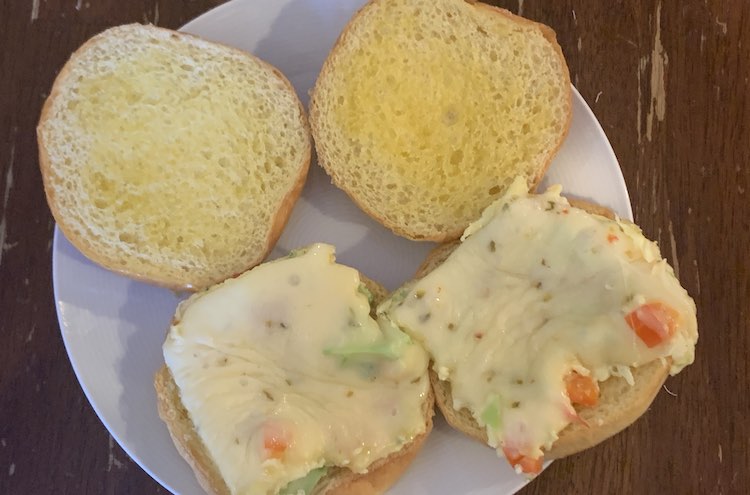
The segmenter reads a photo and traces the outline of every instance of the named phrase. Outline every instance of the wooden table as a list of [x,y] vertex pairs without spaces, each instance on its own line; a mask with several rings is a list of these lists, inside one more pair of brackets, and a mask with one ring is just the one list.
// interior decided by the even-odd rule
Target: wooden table
[[[555,493],[750,493],[750,293],[748,263],[750,256],[750,82],[750,3],[743,0],[620,0],[612,3],[595,0],[509,0],[496,3],[553,27],[564,50],[573,81],[600,120],[618,156],[634,206],[635,218],[648,236],[655,239],[698,305],[701,336],[694,365],[666,383],[669,390],[660,394],[648,413],[632,427],[595,449],[558,462],[522,491],[526,494]],[[147,22],[175,28],[221,2],[217,0],[66,0],[2,1],[0,12],[0,336],[0,494],[167,493],[118,448],[85,399],[68,362],[57,325],[51,283],[51,238],[54,224],[45,202],[37,160],[35,127],[43,101],[60,66],[85,39],[109,26],[131,22]]]

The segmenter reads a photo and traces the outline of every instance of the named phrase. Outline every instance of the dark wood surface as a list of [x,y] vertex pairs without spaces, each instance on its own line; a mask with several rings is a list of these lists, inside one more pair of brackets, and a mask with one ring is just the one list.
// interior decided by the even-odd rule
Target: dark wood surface
[[[670,493],[713,494],[750,492],[750,325],[748,258],[750,254],[750,190],[748,164],[750,157],[750,4],[744,0],[619,0],[605,3],[598,0],[524,1],[509,0],[496,3],[554,27],[566,55],[574,83],[597,115],[617,154],[631,196],[636,220],[649,237],[656,239],[698,305],[700,337],[695,364],[667,382],[668,390],[660,394],[647,414],[632,427],[598,447],[556,463],[522,491],[526,494],[559,493]],[[55,76],[67,58],[85,39],[109,26],[130,22],[149,22],[175,28],[222,1],[218,0],[2,0],[0,7],[0,337],[0,494],[93,494],[168,493],[127,457],[105,430],[85,398],[69,364],[57,325],[51,285],[51,238],[54,224],[46,205],[38,167],[35,128],[41,107]]]

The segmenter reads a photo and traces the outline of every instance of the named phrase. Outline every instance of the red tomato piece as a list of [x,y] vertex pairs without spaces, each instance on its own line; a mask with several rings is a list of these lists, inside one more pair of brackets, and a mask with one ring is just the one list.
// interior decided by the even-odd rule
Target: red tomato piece
[[598,382],[589,376],[582,375],[572,370],[565,378],[566,391],[571,403],[588,406],[594,406],[598,403],[599,391]]
[[640,306],[625,316],[626,322],[641,340],[650,348],[654,347],[668,340],[672,337],[677,327],[679,319],[679,315],[676,310],[664,303],[658,301],[646,303]]
[[516,466],[520,467],[521,471],[526,474],[537,474],[541,472],[543,460],[543,455],[537,458],[533,458],[522,455],[516,448],[503,446],[503,451],[510,465],[515,468]]
[[267,457],[278,459],[283,456],[290,444],[290,435],[283,427],[283,426],[277,423],[267,423],[264,427],[263,433],[264,449]]

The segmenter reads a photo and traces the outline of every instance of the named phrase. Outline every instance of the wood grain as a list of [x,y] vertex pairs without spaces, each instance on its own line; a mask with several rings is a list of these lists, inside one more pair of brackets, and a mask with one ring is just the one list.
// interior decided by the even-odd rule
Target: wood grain
[[[649,412],[631,428],[595,449],[558,462],[521,491],[525,494],[560,493],[750,493],[750,304],[748,257],[750,250],[749,172],[750,154],[750,4],[742,0],[618,0],[606,3],[596,0],[512,1],[492,2],[554,27],[570,66],[572,79],[599,119],[620,161],[638,222],[649,237],[656,239],[698,305],[700,337],[695,364],[667,382],[669,390],[659,395]],[[86,39],[107,27],[128,22],[150,22],[173,28],[222,2],[218,0],[104,1],[86,0],[3,0],[0,6],[0,334],[6,337],[0,349],[0,494],[166,493],[115,444],[94,414],[75,379],[62,344],[53,305],[50,258],[53,223],[45,203],[38,168],[34,129],[42,104],[56,74],[69,55]]]

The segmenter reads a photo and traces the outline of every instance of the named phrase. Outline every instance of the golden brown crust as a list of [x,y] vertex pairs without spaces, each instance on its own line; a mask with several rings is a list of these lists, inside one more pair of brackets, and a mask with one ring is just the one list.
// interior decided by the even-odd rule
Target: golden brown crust
[[611,220],[615,220],[615,213],[610,209],[604,206],[599,205],[583,199],[570,197],[566,197],[571,206],[587,211],[589,213],[605,217]]
[[205,446],[195,430],[191,419],[180,398],[179,390],[168,368],[164,365],[155,375],[154,384],[157,395],[157,403],[159,416],[167,426],[176,448],[182,457],[186,460],[193,470],[200,485],[206,492],[212,495],[230,495],[230,490],[219,473],[218,469],[208,453]]
[[[309,116],[318,162],[330,176],[333,183],[347,195],[362,211],[397,235],[413,240],[421,241],[448,242],[459,238],[466,226],[427,235],[416,234],[403,225],[391,222],[377,211],[363,204],[353,192],[343,187],[343,183],[335,170],[327,165],[330,161],[330,155],[325,143],[317,138],[317,131],[320,111],[316,103],[315,95],[317,87],[317,83],[311,91],[309,111]],[[555,31],[548,26],[516,15],[507,10],[476,1],[467,1],[472,7],[485,10],[489,13],[501,15],[521,24],[537,27],[554,48],[563,69],[566,88],[571,86],[569,71],[563,52],[557,40]],[[378,0],[368,0],[353,16],[339,35],[321,69],[318,80],[323,79],[331,70],[336,61],[337,53],[341,48],[350,34],[351,28],[361,16],[365,15],[370,6]],[[567,95],[567,104],[566,121],[562,132],[556,145],[552,148],[537,172],[528,185],[531,192],[542,179],[568,134],[572,118],[572,90]]]
[[[217,467],[195,429],[191,419],[180,398],[179,389],[166,365],[155,374],[154,383],[157,395],[157,404],[159,415],[166,425],[178,452],[192,468],[201,487],[211,495],[230,495],[230,490],[221,476]],[[376,495],[384,492],[393,485],[408,467],[421,449],[433,426],[434,406],[435,402],[432,388],[429,388],[425,399],[422,405],[425,422],[425,431],[413,439],[400,450],[373,463],[369,468],[367,473],[359,474],[345,468],[333,468],[317,485],[313,493],[317,495]],[[360,281],[368,287],[373,296],[372,311],[373,315],[376,307],[388,294],[384,287],[361,274]],[[184,308],[180,307],[175,318],[179,319]]]
[[628,427],[646,412],[664,383],[669,373],[669,360],[661,361],[657,360],[631,370],[634,380],[634,385],[629,385],[624,378],[613,377],[600,384],[600,393],[599,404],[595,407],[576,407],[579,416],[590,425],[587,427],[582,424],[571,424],[562,431],[558,439],[547,454],[547,458],[560,458],[580,452],[603,441]]
[[440,380],[436,372],[431,368],[429,374],[431,383],[435,397],[436,404],[448,424],[455,429],[467,435],[483,444],[487,444],[488,438],[486,432],[475,420],[468,409],[464,408],[457,410],[452,407],[452,399],[451,386],[450,382]]
[[[645,413],[667,378],[669,371],[669,360],[662,361],[658,360],[631,370],[634,380],[634,386],[629,385],[625,379],[618,377],[613,377],[599,384],[601,396],[596,407],[576,407],[578,414],[589,425],[571,424],[561,431],[558,439],[546,454],[547,458],[559,458],[574,454],[594,446],[628,427]],[[436,404],[450,426],[486,445],[488,440],[486,430],[478,424],[468,409],[454,410],[450,382],[440,380],[435,372],[430,368],[430,380],[433,388]],[[435,247],[417,270],[415,278],[422,278],[444,261],[460,243],[456,241]],[[579,199],[568,199],[572,206],[612,219],[616,216],[607,208]]]
[[[71,55],[55,79],[49,95],[45,101],[36,130],[39,153],[39,163],[48,205],[58,226],[68,240],[87,258],[109,270],[124,276],[143,282],[179,291],[195,291],[218,282],[233,274],[220,273],[210,278],[192,279],[184,277],[174,278],[165,276],[163,271],[158,268],[133,260],[126,262],[97,250],[86,237],[75,232],[67,222],[65,214],[58,206],[52,184],[54,174],[51,165],[43,134],[43,128],[48,119],[54,100],[58,98],[61,92],[61,88],[76,58],[100,41],[101,33],[88,40]],[[312,142],[306,117],[305,108],[296,97],[302,124],[306,131],[307,149],[305,154],[302,158],[297,179],[285,196],[272,219],[264,250],[246,264],[243,271],[261,263],[271,250],[280,236],[301,193],[305,183],[312,155]],[[252,59],[271,70],[283,83],[290,92],[296,95],[296,91],[289,80],[277,68],[249,53],[213,40],[211,44],[220,46],[225,49]],[[197,36],[154,26],[149,27],[170,33],[173,37],[194,39],[210,43]]]

